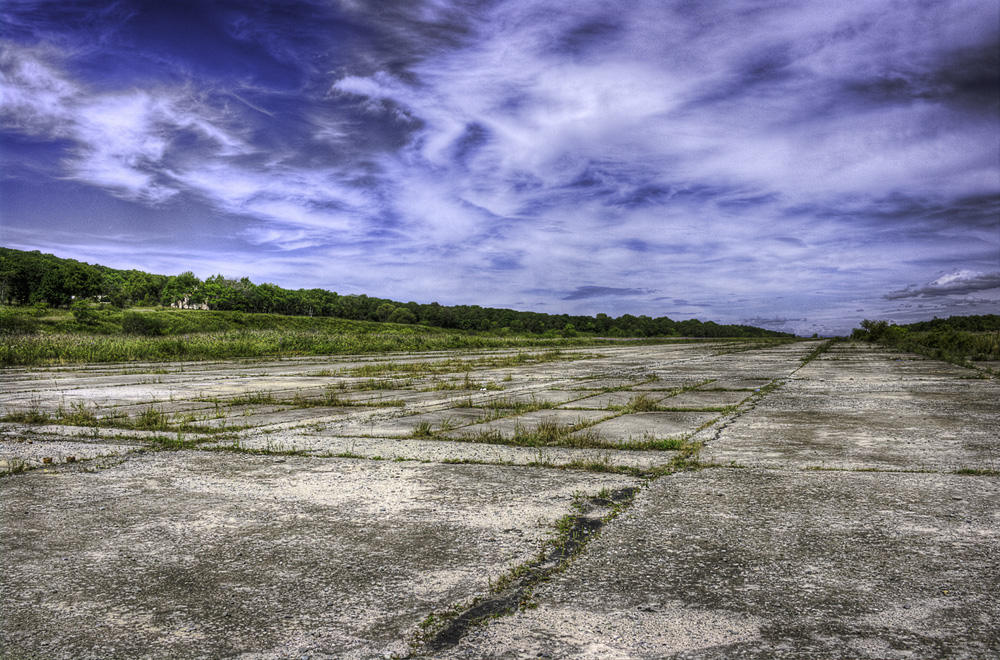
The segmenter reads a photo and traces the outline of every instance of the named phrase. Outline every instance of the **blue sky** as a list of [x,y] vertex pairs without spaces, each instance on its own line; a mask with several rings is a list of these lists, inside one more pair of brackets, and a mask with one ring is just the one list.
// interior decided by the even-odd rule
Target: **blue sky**
[[996,0],[817,2],[734,0],[425,2],[364,1],[113,2],[5,0],[0,10],[0,244],[117,267],[171,274],[249,276],[253,281],[445,304],[473,304],[557,313],[666,316],[748,324],[801,333],[846,333],[863,318],[913,319],[1000,311],[1000,2]]

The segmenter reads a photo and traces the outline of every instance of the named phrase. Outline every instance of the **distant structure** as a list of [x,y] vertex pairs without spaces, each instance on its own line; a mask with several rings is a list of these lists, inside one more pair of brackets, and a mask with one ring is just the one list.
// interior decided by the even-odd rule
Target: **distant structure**
[[178,301],[173,302],[169,305],[173,308],[182,309],[191,309],[208,310],[210,309],[207,303],[190,303],[188,296]]

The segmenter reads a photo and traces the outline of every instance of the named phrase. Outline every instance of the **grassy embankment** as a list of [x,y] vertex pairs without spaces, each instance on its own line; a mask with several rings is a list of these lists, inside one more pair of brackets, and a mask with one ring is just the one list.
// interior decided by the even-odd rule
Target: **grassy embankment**
[[281,356],[355,354],[473,348],[500,348],[549,344],[537,338],[488,336],[449,331],[421,326],[353,321],[338,319],[192,310],[147,309],[135,310],[93,309],[87,314],[75,314],[67,310],[7,307],[0,312],[3,341],[0,345],[0,366],[76,363],[104,363],[137,361],[216,360]]
[[[899,326],[883,321],[863,321],[860,329],[855,329],[851,338],[878,343],[886,347],[946,361],[965,367],[977,369],[985,374],[995,374],[997,370],[987,363],[1000,361],[1000,330],[995,323],[982,324],[993,329],[972,331],[953,327],[962,321],[963,317],[952,317],[952,319],[940,320],[939,326],[931,330],[914,329],[922,325]],[[975,319],[982,318],[992,320],[997,317],[968,317]]]
[[[121,310],[108,307],[67,310],[42,307],[7,307],[0,309],[0,366],[29,366],[58,364],[190,360],[219,360],[290,356],[367,354],[401,351],[418,351],[602,345],[606,341],[584,335],[568,336],[473,333],[415,325],[353,321],[344,319],[212,311],[163,309]],[[643,342],[686,341],[660,339]],[[760,345],[761,339],[747,340]]]
[[1000,332],[981,332],[953,331],[951,332],[925,332],[911,333],[893,345],[901,350],[912,352],[970,367],[979,368],[991,373],[995,370],[981,362],[1000,361]]

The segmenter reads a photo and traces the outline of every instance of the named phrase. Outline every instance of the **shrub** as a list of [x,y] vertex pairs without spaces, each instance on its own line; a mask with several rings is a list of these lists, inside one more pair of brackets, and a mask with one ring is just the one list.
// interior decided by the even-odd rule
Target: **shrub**
[[121,323],[122,330],[126,333],[148,336],[157,336],[163,334],[164,330],[164,322],[160,319],[155,317],[134,312],[129,312],[124,315]]
[[75,301],[71,307],[73,315],[77,322],[83,325],[95,325],[99,320],[97,312],[87,303],[83,301]]
[[35,319],[22,314],[18,314],[13,310],[6,308],[0,308],[0,334],[6,335],[23,334],[35,334],[38,330],[38,323]]
[[876,342],[880,341],[886,333],[889,328],[889,322],[884,320],[874,321],[866,319],[860,323],[861,328],[852,330],[852,339]]

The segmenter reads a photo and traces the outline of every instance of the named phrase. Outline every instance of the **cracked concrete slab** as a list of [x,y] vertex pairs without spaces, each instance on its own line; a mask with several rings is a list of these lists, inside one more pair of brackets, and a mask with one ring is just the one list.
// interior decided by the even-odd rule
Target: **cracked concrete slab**
[[595,424],[584,431],[610,441],[616,441],[626,446],[630,441],[673,438],[679,438],[691,435],[702,425],[720,416],[716,413],[690,412],[643,412],[626,415]]
[[627,390],[621,391],[604,393],[575,400],[565,403],[561,407],[565,409],[572,408],[602,410],[611,410],[624,407],[637,398],[642,397],[654,402],[664,399],[668,393],[664,392],[636,392]]
[[408,638],[428,612],[474,598],[512,566],[530,559],[549,536],[555,520],[566,512],[576,492],[636,484],[636,479],[614,475],[475,465],[439,465],[186,452],[135,456],[117,466],[96,472],[31,473],[4,482],[1,585],[4,657],[143,658],[210,657],[274,658],[306,654],[315,657],[375,657],[409,652]]
[[450,408],[442,411],[436,411],[406,416],[386,416],[371,420],[366,423],[359,421],[354,424],[338,424],[335,433],[346,436],[363,434],[372,437],[409,437],[424,424],[429,425],[429,429],[436,432],[477,424],[487,412],[476,408]]
[[673,451],[614,451],[606,449],[557,447],[522,447],[474,442],[464,442],[460,439],[413,439],[331,436],[322,431],[310,433],[278,433],[253,438],[205,443],[204,448],[237,446],[247,451],[302,452],[308,455],[325,456],[343,455],[382,460],[411,460],[415,461],[534,466],[591,466],[597,469],[633,468],[648,470],[660,467],[669,462],[678,453]]
[[533,608],[473,630],[443,658],[507,658],[807,658],[991,657],[998,650],[1000,586],[1000,485],[996,479],[972,476],[830,472],[814,473],[753,469],[712,469],[661,478],[637,496],[636,503],[564,572],[535,588]]
[[549,403],[557,405],[585,397],[587,393],[574,390],[535,390],[507,395],[501,397],[516,403]]
[[6,435],[0,443],[0,472],[14,472],[19,467],[46,467],[53,468],[79,461],[98,461],[102,458],[117,456],[144,448],[146,445],[140,441],[118,441],[110,442],[97,438],[87,440],[46,437],[41,438],[34,434],[15,434]]
[[612,414],[606,411],[588,410],[578,410],[546,409],[493,420],[479,424],[471,425],[458,430],[444,433],[448,437],[459,438],[496,433],[506,438],[512,437],[519,433],[530,433],[542,425],[552,424],[562,427],[568,427],[593,423],[606,418]]
[[771,467],[950,471],[976,467],[997,470],[1000,464],[997,453],[1000,430],[1000,380],[969,379],[969,370],[931,360],[900,359],[893,353],[839,345],[797,372],[775,395],[767,397],[728,426],[701,453],[705,461]]
[[718,408],[738,405],[751,396],[754,392],[736,391],[709,391],[691,390],[659,401],[659,406],[674,408],[689,408],[693,409],[706,408]]

